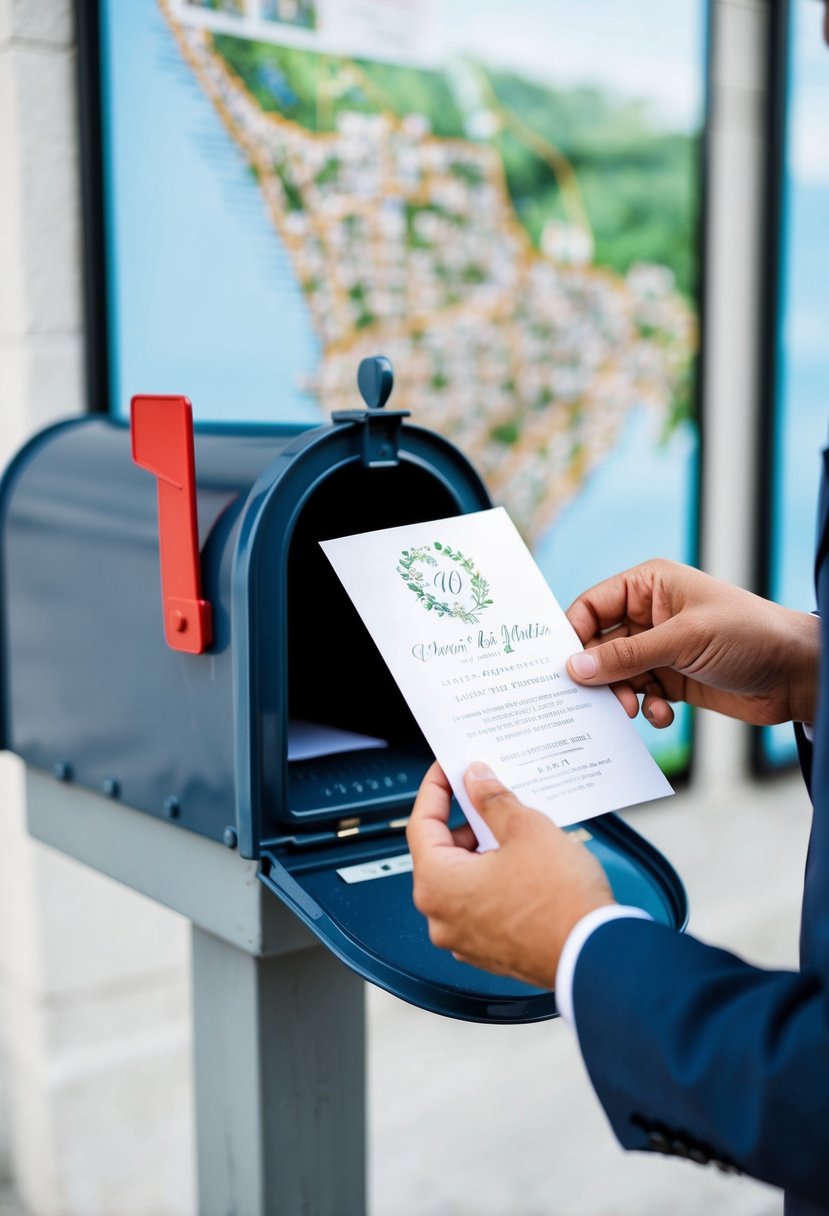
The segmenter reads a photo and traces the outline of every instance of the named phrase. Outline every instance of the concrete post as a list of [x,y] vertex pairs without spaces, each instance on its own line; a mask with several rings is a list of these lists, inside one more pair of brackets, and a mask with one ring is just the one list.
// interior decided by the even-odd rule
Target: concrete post
[[[708,239],[705,294],[704,473],[702,492],[702,563],[713,576],[747,587],[752,585],[756,473],[759,425],[758,364],[764,243],[769,236],[762,231],[767,45],[770,8],[765,0],[715,0],[711,10],[712,58],[710,136]],[[741,723],[713,715],[698,715],[696,780],[701,791],[739,785],[746,778],[748,750],[747,730]]]

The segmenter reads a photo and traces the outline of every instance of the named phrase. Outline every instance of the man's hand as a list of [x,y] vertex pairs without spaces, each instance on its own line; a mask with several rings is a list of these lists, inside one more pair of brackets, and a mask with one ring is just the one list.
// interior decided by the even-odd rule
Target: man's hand
[[476,841],[468,824],[453,833],[447,828],[452,792],[440,767],[434,763],[423,779],[406,832],[414,866],[414,904],[428,918],[429,936],[435,946],[451,951],[457,959],[499,974],[507,974],[544,989],[552,989],[560,954],[570,930],[588,911],[615,902],[603,869],[589,851],[538,812],[523,805],[483,764],[472,764],[465,777],[466,788],[474,804],[492,830],[501,848],[482,854],[475,853]]
[[819,622],[813,615],[790,610],[717,580],[693,568],[657,558],[596,585],[573,603],[566,613],[587,651],[571,657],[567,664],[570,676],[583,685],[610,684],[631,718],[638,712],[638,694],[643,694],[642,710],[655,727],[669,726],[674,715],[668,702],[681,700],[762,726],[790,720],[813,722],[816,709],[820,645]]

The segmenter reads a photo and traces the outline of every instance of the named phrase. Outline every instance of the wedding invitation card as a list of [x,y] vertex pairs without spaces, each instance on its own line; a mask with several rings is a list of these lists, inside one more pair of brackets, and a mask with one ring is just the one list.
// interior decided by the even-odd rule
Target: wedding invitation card
[[565,660],[582,645],[504,508],[495,509],[321,542],[323,549],[379,649],[474,830],[482,849],[497,847],[497,841],[466,795],[462,777],[471,760],[485,761],[522,801],[564,827],[614,809],[672,794],[672,790],[612,692],[606,688],[585,688],[569,680]]

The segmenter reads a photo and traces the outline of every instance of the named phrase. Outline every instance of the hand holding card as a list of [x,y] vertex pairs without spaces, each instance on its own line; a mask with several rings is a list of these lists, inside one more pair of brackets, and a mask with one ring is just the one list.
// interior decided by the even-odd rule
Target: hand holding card
[[497,841],[469,801],[462,776],[471,761],[484,760],[521,799],[563,827],[611,810],[673,793],[613,694],[606,688],[585,688],[570,681],[565,662],[581,643],[504,509],[497,509],[321,542],[324,550],[377,645],[474,830],[482,849],[497,847]]

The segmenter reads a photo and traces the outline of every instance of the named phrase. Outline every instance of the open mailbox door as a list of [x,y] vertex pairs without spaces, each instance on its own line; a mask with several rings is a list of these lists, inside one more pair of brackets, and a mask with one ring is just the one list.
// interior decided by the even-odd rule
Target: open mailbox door
[[[520,1023],[542,1020],[556,1015],[555,994],[457,962],[449,952],[436,949],[429,939],[425,922],[412,903],[411,859],[403,838],[388,836],[312,851],[275,849],[263,855],[262,881],[278,894],[329,948],[353,970],[397,996],[430,1011],[471,1021]],[[617,901],[645,908],[656,921],[678,929],[684,926],[687,912],[684,890],[673,870],[658,852],[614,814],[568,830],[584,841],[606,870]]]

